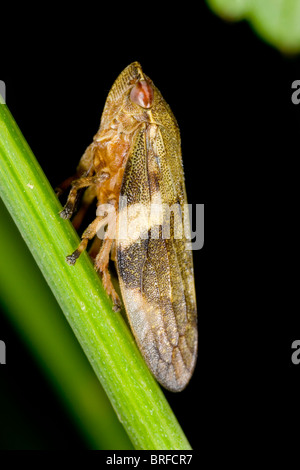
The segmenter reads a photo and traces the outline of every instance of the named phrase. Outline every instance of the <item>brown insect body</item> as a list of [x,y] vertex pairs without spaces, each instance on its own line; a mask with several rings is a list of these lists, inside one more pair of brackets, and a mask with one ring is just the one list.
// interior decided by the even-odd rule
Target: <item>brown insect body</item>
[[[95,267],[101,274],[105,288],[113,300],[115,311],[121,304],[111,282],[108,267],[110,253],[113,248],[122,296],[131,327],[140,349],[151,371],[161,384],[172,391],[180,391],[186,386],[192,374],[196,362],[197,348],[196,306],[193,271],[192,252],[187,249],[187,239],[175,237],[176,222],[174,218],[169,219],[170,236],[165,239],[162,235],[162,226],[165,214],[158,219],[148,218],[146,225],[141,222],[141,215],[135,207],[149,207],[153,204],[163,204],[169,207],[179,203],[183,214],[186,197],[181,156],[179,129],[172,112],[151,80],[143,73],[140,65],[136,61],[125,69],[116,80],[107,98],[98,132],[84,154],[77,169],[77,179],[73,182],[66,206],[61,213],[61,217],[68,218],[73,214],[78,189],[88,187],[84,196],[82,208],[75,217],[80,221],[85,209],[96,196],[98,205],[110,203],[117,211],[116,221],[109,221],[102,246],[95,258]],[[80,246],[68,259],[69,264],[74,264],[79,255],[87,247],[87,242],[95,236],[103,217],[98,216],[84,232]],[[124,211],[129,225],[140,228],[133,236],[130,232],[126,238],[121,236]],[[127,207],[119,206],[120,196],[127,199]]]

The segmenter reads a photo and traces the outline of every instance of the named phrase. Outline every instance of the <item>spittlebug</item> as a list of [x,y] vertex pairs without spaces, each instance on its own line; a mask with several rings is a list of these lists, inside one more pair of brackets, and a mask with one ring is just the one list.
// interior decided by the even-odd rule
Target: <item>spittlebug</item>
[[[114,310],[119,310],[121,303],[112,283],[108,267],[110,256],[115,261],[122,297],[132,331],[139,347],[152,373],[163,386],[172,391],[181,391],[187,384],[194,370],[197,353],[197,319],[192,254],[186,234],[187,218],[187,203],[181,154],[179,127],[171,110],[153,83],[143,72],[139,63],[134,62],[119,75],[107,97],[98,132],[80,160],[76,175],[68,181],[72,186],[65,206],[60,214],[62,218],[70,218],[73,214],[79,190],[85,188],[82,206],[76,216],[80,222],[86,209],[96,197],[98,207],[111,207],[116,216],[109,216],[110,210],[97,212],[97,217],[84,232],[79,247],[66,260],[73,265],[82,251],[86,249],[89,240],[94,238],[95,268],[100,274],[107,292],[113,300]],[[96,236],[100,226],[107,227],[101,244]],[[177,229],[184,220],[185,232],[177,236]],[[174,207],[180,209],[175,217]],[[128,231],[123,230],[125,224]]]

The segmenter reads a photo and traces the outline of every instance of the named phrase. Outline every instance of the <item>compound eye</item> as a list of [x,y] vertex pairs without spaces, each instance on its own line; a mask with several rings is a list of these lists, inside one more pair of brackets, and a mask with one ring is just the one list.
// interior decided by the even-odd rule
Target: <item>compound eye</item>
[[149,108],[152,106],[153,102],[154,95],[152,86],[146,81],[145,80],[141,80],[136,83],[132,89],[130,93],[130,98],[132,102],[144,108]]

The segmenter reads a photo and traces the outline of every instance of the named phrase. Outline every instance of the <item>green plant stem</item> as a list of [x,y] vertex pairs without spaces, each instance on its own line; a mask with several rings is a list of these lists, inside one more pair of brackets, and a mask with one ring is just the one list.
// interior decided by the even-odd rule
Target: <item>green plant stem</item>
[[[0,301],[6,314],[32,353],[35,359],[61,398],[79,430],[91,449],[133,449],[129,439],[123,427],[118,420],[103,389],[100,384],[53,295],[4,205],[0,198],[0,218],[1,222],[0,239],[0,244],[2,248],[0,268]],[[6,339],[1,330],[0,338]]]
[[79,243],[79,239],[70,222],[64,220],[59,217],[61,206],[14,120],[5,104],[0,104],[0,194],[48,283],[103,386],[118,416],[136,449],[167,449],[188,450],[190,446],[183,432],[157,383],[149,371],[121,315],[112,311],[111,301],[107,296],[87,254],[83,253],[73,268],[65,262],[65,256],[73,252]]

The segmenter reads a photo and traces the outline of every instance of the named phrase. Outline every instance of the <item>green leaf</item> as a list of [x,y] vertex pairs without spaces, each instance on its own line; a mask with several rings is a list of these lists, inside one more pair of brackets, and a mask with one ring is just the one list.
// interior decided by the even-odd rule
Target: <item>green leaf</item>
[[66,254],[72,253],[79,243],[79,239],[70,222],[59,218],[61,206],[27,143],[5,104],[0,106],[0,194],[56,298],[108,396],[118,416],[136,449],[165,449],[188,450],[190,446],[159,386],[149,371],[122,316],[112,310],[112,305],[87,254],[83,253],[75,266],[69,266],[65,261]]
[[300,4],[299,0],[207,0],[208,5],[219,15],[228,20],[239,20],[243,19],[248,20],[250,24],[259,35],[266,41],[280,50],[287,53],[298,53],[300,50]]

